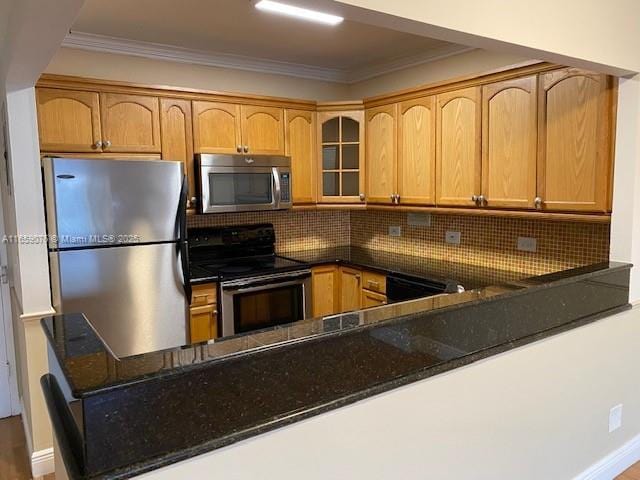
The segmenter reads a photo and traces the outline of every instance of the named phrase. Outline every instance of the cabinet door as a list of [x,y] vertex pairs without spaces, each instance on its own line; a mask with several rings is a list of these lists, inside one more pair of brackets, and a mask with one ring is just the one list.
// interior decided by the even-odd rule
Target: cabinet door
[[315,112],[296,110],[285,110],[286,138],[286,155],[291,157],[293,204],[307,204],[315,202],[316,194],[315,131]]
[[195,101],[192,103],[193,119],[194,152],[199,153],[210,153],[233,154],[241,152],[240,118],[240,109],[239,105],[217,102]]
[[203,305],[205,306],[190,307],[190,335],[191,343],[206,341],[210,339],[218,337],[217,330],[217,314],[216,305]]
[[492,207],[525,208],[534,208],[534,200],[536,196],[537,90],[537,80],[535,76],[500,82],[484,86],[482,93],[482,110],[483,114],[482,131],[482,192],[487,206]]
[[282,108],[259,106],[241,105],[242,137],[242,141],[243,147],[248,147],[248,153],[253,154],[280,155],[284,155],[285,150],[284,133],[284,113]]
[[437,95],[436,194],[436,203],[440,205],[463,206],[476,206],[475,202],[472,197],[480,194],[481,184],[481,126],[480,87],[472,87]]
[[340,267],[340,312],[347,312],[361,309],[361,292],[362,284],[361,280],[362,274],[360,270],[344,267]]
[[340,310],[339,299],[339,283],[338,268],[334,265],[315,267],[312,270],[312,293],[313,315],[315,317],[337,314]]
[[436,143],[435,97],[427,97],[403,102],[399,105],[398,136],[398,157],[397,161],[399,202],[404,204],[435,205],[435,188],[436,180],[435,173]]
[[40,148],[42,152],[91,152],[100,151],[101,132],[99,104],[99,94],[95,92],[42,88],[37,88],[36,93]]
[[188,199],[196,195],[195,186],[195,174],[193,162],[192,114],[191,113],[191,102],[186,100],[167,98],[160,98],[161,141],[162,158],[168,160],[181,161],[184,165],[184,170],[188,180],[189,190]]
[[367,308],[374,307],[384,305],[387,303],[387,299],[385,295],[363,289],[362,292],[361,308]]
[[161,153],[159,102],[157,97],[138,95],[107,93],[100,93],[100,102],[101,118],[103,137],[103,150],[114,152],[130,152]]
[[366,113],[366,136],[367,140],[366,151],[366,169],[367,173],[366,180],[366,194],[367,202],[393,204],[396,191],[396,143],[397,137],[396,128],[397,104],[368,109]]
[[606,211],[608,207],[609,186],[612,157],[612,119],[611,108],[612,94],[611,79],[607,76],[571,68],[540,74],[539,108],[538,179],[538,195],[542,201],[541,207],[545,210],[574,211]]

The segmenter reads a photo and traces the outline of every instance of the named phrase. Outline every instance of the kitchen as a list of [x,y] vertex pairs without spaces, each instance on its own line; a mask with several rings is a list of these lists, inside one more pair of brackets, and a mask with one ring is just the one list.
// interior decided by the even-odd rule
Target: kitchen
[[[43,320],[51,374],[42,378],[56,446],[69,477],[133,476],[198,455],[429,377],[629,309],[629,264],[610,262],[619,78],[591,69],[485,52],[420,36],[344,21],[354,47],[388,44],[386,52],[400,44],[434,51],[423,66],[458,61],[470,71],[421,76],[420,66],[387,67],[342,88],[319,84],[320,75],[274,86],[250,85],[249,77],[269,74],[245,72],[245,90],[204,87],[207,79],[175,63],[141,58],[142,47],[188,56],[185,47],[159,46],[161,7],[147,22],[149,30],[136,37],[130,28],[140,24],[145,9],[132,10],[130,19],[118,19],[117,8],[95,0],[86,3],[61,49],[34,86],[42,175],[52,307],[57,315]],[[117,448],[119,423],[88,431],[102,416],[121,411],[132,442],[149,419],[132,404],[127,412],[116,393],[146,385],[139,393],[142,405],[172,393],[181,397],[180,382],[192,382],[206,371],[214,378],[232,378],[245,385],[244,398],[219,396],[203,424],[218,426],[207,434],[193,424],[169,443],[164,432],[172,431],[205,400],[198,394],[179,411],[165,411],[156,431],[147,438],[147,450]],[[229,17],[242,16],[262,35],[273,21],[297,29],[295,21],[243,3],[219,2]],[[341,367],[330,354],[335,349],[358,352],[372,365],[348,364],[357,380],[350,384],[328,375]],[[269,364],[291,387],[265,401],[268,385],[249,379]],[[312,364],[318,383],[304,387],[312,374],[283,370],[284,359]],[[93,403],[111,391],[111,404],[93,417]],[[454,328],[456,315],[466,315],[469,330]],[[314,53],[309,45],[283,56]],[[120,54],[128,31],[131,55]],[[233,417],[241,410],[251,417],[247,424]],[[263,400],[263,413],[251,411],[251,404]],[[246,371],[233,369],[238,359],[246,359]],[[160,69],[167,71],[155,81],[146,81]],[[289,401],[304,409],[294,415]],[[394,367],[379,364],[386,355]],[[237,411],[222,408],[234,401]],[[401,76],[414,67],[410,80]],[[520,321],[507,320],[520,311]]]

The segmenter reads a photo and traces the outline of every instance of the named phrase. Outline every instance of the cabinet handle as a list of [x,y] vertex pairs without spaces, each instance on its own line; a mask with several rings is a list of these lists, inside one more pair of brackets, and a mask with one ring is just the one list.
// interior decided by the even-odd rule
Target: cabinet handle
[[475,195],[475,194],[471,196],[471,200],[475,203],[477,204],[478,200],[478,195]]
[[99,149],[101,148],[103,144],[102,141],[98,140],[93,144],[93,148],[95,149]]
[[248,153],[249,151],[249,147],[245,145],[243,148],[244,153]]
[[542,207],[543,201],[541,197],[535,197],[534,201],[534,205],[536,209],[540,209]]
[[236,149],[238,153],[241,153],[242,151],[242,146],[238,145]]
[[365,195],[364,193],[360,193],[359,196],[360,201],[364,201],[365,199]]
[[398,194],[395,195],[396,199],[396,204],[399,204],[400,202],[400,195]]
[[358,282],[360,281],[361,277],[361,275],[360,274],[356,274],[355,277]]
[[395,203],[395,194],[391,194],[390,197],[390,201],[391,199],[392,203]]
[[485,199],[484,195],[479,195],[477,201],[477,202],[479,206],[483,206],[485,203]]
[[111,147],[111,141],[107,140],[106,139],[103,143],[103,145],[106,149],[107,148]]

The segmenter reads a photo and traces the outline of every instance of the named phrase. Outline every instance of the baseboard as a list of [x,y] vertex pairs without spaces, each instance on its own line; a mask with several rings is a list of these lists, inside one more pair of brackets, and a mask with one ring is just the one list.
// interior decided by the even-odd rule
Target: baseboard
[[615,451],[600,460],[572,480],[612,480],[618,475],[635,463],[640,461],[640,435],[638,435]]
[[55,468],[54,451],[52,447],[35,452],[31,456],[31,465],[32,475],[35,479],[54,472]]

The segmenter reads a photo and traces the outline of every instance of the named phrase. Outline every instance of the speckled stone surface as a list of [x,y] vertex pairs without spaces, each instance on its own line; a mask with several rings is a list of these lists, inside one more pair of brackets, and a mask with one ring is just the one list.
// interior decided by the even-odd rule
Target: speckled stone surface
[[[321,321],[328,331],[279,340],[265,346],[237,350],[228,355],[208,356],[209,343],[118,360],[112,358],[80,315],[69,315],[50,318],[42,321],[51,349],[52,377],[43,382],[48,396],[59,400],[48,402],[51,414],[64,420],[53,422],[58,437],[81,439],[81,453],[69,441],[65,460],[75,464],[78,478],[127,478],[371,396],[585,324],[627,308],[630,265],[607,263],[531,278],[500,287],[489,287],[461,295],[476,295],[463,302],[453,302],[434,308],[422,303],[429,299],[389,306],[389,311],[381,308],[302,323],[308,326]],[[286,328],[260,333],[279,336]],[[73,411],[83,412],[79,422]],[[219,349],[228,341],[215,342]],[[59,383],[59,394],[51,394]],[[453,299],[457,294],[438,298]]]

